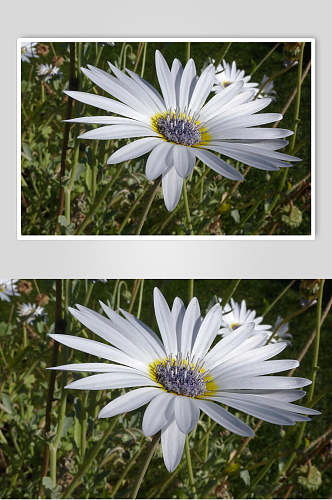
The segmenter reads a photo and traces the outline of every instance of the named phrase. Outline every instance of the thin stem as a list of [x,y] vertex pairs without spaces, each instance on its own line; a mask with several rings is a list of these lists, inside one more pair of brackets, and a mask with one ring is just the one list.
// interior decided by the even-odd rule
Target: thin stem
[[186,60],[188,63],[189,58],[190,60],[191,46],[191,42],[186,42]]
[[231,287],[230,291],[224,300],[224,304],[226,305],[233,296],[239,285],[241,281],[241,279],[237,279],[236,281],[235,279],[233,284],[232,282],[232,289]]
[[71,217],[70,211],[71,197],[71,193],[76,176],[77,169],[78,165],[79,155],[79,145],[78,143],[75,147],[73,158],[73,164],[69,181],[66,187],[65,188],[65,201],[64,199],[65,207],[65,214],[67,225],[71,224],[70,223]]
[[51,442],[49,447],[50,449],[50,474],[52,482],[52,488],[56,488],[56,469],[57,451],[60,442],[64,424],[66,409],[66,405],[67,395],[64,390],[63,393],[60,405],[59,418],[57,429],[56,436],[53,442]]
[[262,315],[263,317],[267,315],[277,303],[291,287],[292,287],[296,280],[293,280],[288,283],[288,284],[276,298],[271,304],[269,304],[263,312]]
[[315,341],[314,354],[312,364],[312,383],[309,388],[307,404],[311,403],[313,398],[316,380],[318,369],[319,369],[318,364],[320,341],[321,320],[322,314],[322,300],[325,280],[321,278],[320,282],[320,286],[318,296],[317,308],[316,323],[316,332]]
[[280,44],[280,41],[273,46],[273,47],[262,59],[254,68],[250,74],[251,78],[254,74],[262,65],[272,54],[277,48]]
[[[316,319],[316,327],[315,346],[313,359],[312,366],[312,375],[311,373],[312,383],[308,395],[307,402],[307,406],[311,407],[312,403],[315,385],[316,378],[318,369],[318,362],[320,342],[320,330],[322,314],[322,302],[323,292],[325,280],[321,279],[320,282],[320,286],[318,294],[317,310]],[[280,476],[284,476],[292,464],[297,455],[297,451],[300,447],[303,439],[304,433],[306,426],[306,422],[302,422],[300,426],[293,452],[286,463],[282,470],[277,472],[278,474],[272,486],[271,493],[271,497],[275,486],[278,482]]]
[[[61,279],[56,279],[56,301],[55,324],[55,333],[65,333],[65,323],[62,316],[62,283]],[[45,437],[47,437],[51,427],[51,414],[53,399],[55,385],[56,371],[52,369],[50,372],[48,394],[47,398],[45,423],[44,432]],[[43,489],[42,480],[47,474],[49,466],[50,450],[47,442],[46,444],[40,484],[39,495],[43,496]],[[59,346],[58,342],[53,341],[51,366],[56,366],[57,364]]]
[[124,165],[121,166],[117,171],[112,180],[105,185],[99,196],[95,202],[92,206],[90,211],[83,222],[78,228],[75,233],[75,235],[81,234],[90,223],[92,219],[96,213],[98,209],[105,199],[108,193],[117,179],[121,175]]
[[127,466],[118,480],[113,489],[112,492],[111,498],[114,498],[117,492],[118,491],[127,475],[135,463],[137,459],[143,451],[145,449],[144,445],[139,447],[138,451],[134,455],[129,462]]
[[188,302],[190,302],[194,295],[194,279],[189,279],[188,286]]
[[185,178],[183,181],[183,191],[184,203],[186,215],[187,222],[189,231],[192,236],[194,234],[191,219],[189,205],[187,193],[187,183]]
[[[311,337],[308,340],[305,346],[298,357],[298,361],[301,362],[311,345],[316,335],[316,328],[315,328],[312,333]],[[331,296],[327,305],[322,315],[321,322],[320,321],[320,326],[321,328],[332,306],[332,296]],[[295,368],[293,368],[288,374],[288,376],[292,376],[295,370]]]
[[216,68],[220,65],[221,61],[226,57],[226,55],[228,52],[232,44],[232,42],[228,42],[225,48],[225,49],[220,57],[217,61],[216,64]]
[[81,483],[83,481],[85,473],[87,472],[93,461],[97,456],[104,444],[113,432],[116,424],[119,418],[115,418],[109,426],[107,430],[102,437],[90,451],[87,456],[84,462],[79,469],[76,475],[72,481],[68,486],[63,494],[61,498],[71,498],[74,491]]
[[135,234],[140,235],[145,222],[147,217],[153,201],[160,187],[160,181],[156,182],[151,193],[150,197],[146,206],[140,222],[137,230]]
[[143,55],[142,63],[141,74],[140,73],[141,78],[143,78],[145,69],[146,59],[147,47],[148,43],[146,42],[144,42],[144,46]]
[[130,305],[129,304],[128,312],[131,313],[133,309],[136,299],[139,288],[142,280],[138,279],[137,278],[134,282],[133,288],[132,289]]
[[191,458],[189,442],[189,437],[190,436],[186,435],[185,446],[185,452],[187,464],[188,473],[189,477],[190,484],[193,488],[195,485],[194,476],[193,474]]
[[143,297],[144,283],[144,279],[142,279],[141,282],[140,288],[139,299],[137,313],[137,318],[140,319],[142,304]]
[[[65,175],[66,169],[66,155],[68,147],[69,136],[70,132],[70,123],[66,121],[64,128],[63,144],[62,148],[61,159],[61,166],[59,174],[60,186],[58,205],[56,224],[55,229],[55,233],[59,235],[60,229],[59,220],[59,216],[62,215],[64,207],[64,194],[63,179]],[[69,87],[70,90],[76,90],[77,86],[77,81],[75,77],[75,42],[70,42],[70,64]],[[67,105],[66,114],[65,116],[66,120],[70,119],[72,114],[72,109],[73,99],[70,97],[68,97]]]
[[152,458],[155,451],[159,443],[160,435],[158,432],[153,438],[148,449],[147,457],[146,458],[140,471],[136,485],[131,496],[132,499],[136,499],[137,497],[138,492],[142,483],[147,470]]

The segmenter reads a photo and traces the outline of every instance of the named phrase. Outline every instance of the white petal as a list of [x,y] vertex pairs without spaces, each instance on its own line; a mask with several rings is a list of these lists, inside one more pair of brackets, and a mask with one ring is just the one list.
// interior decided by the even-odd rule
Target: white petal
[[96,372],[96,373],[100,372],[102,373],[118,371],[119,365],[115,364],[107,363],[77,363],[64,365],[49,368],[47,369],[58,370],[78,371],[81,372]]
[[186,435],[179,430],[174,419],[167,427],[162,430],[161,437],[162,450],[163,454],[164,462],[166,467],[169,472],[173,472],[178,465],[181,459],[184,447]]
[[177,352],[177,345],[176,326],[173,318],[167,303],[163,295],[159,289],[155,287],[154,290],[154,305],[155,313],[160,333],[164,343],[166,353],[175,355]]
[[209,151],[197,148],[195,148],[195,154],[200,160],[219,174],[233,180],[237,180],[239,181],[243,180],[242,174],[233,167],[217,156]]
[[174,407],[176,423],[181,432],[187,434],[191,432],[195,427],[199,419],[200,412],[198,407],[191,398],[180,396],[175,396]]
[[242,326],[237,329],[234,335],[230,335],[222,339],[209,351],[205,357],[205,362],[209,367],[210,370],[224,362],[224,358],[238,346],[243,344],[244,341],[250,336],[253,331],[254,327],[254,323],[250,323],[252,324]]
[[[222,134],[218,135],[218,139],[240,139],[244,140],[249,139],[274,139],[287,137],[294,134],[293,132],[286,129],[272,128],[262,128],[258,127],[254,128],[242,128],[238,127],[240,128],[228,129],[222,132]],[[213,133],[211,130],[211,136]]]
[[131,314],[124,310],[120,308],[120,311],[132,325],[142,333],[146,338],[156,352],[158,357],[163,359],[166,355],[166,351],[165,353],[164,347],[158,336],[144,323],[140,320]]
[[[218,351],[218,353],[223,355],[219,360],[222,365],[223,369],[223,373],[226,374],[234,369],[239,368],[246,362],[248,361],[248,354],[247,350],[240,355],[237,355],[235,359],[231,358],[226,361],[223,359],[230,351],[235,349],[237,345],[240,345],[247,337],[243,337],[242,341],[236,344],[228,344],[226,349],[222,344],[216,344],[216,355]],[[264,361],[275,356],[285,349],[288,345],[284,342],[280,342],[276,344],[269,344],[265,346],[254,349],[250,352],[250,362],[256,363],[259,362]],[[246,325],[241,327],[244,332],[246,328]],[[252,332],[253,328],[248,331]],[[238,335],[238,331],[236,331],[236,335]],[[210,356],[213,357],[214,353]],[[229,339],[228,342],[232,342]]]
[[178,175],[174,166],[167,171],[167,172],[163,174],[162,179],[162,187],[164,198],[165,205],[168,211],[172,211],[177,205],[179,201],[181,195],[183,183],[183,178]]
[[160,389],[155,387],[144,387],[130,391],[125,394],[118,397],[114,400],[107,404],[99,413],[98,418],[105,418],[114,416],[122,413],[131,411],[140,407],[151,401],[152,397],[153,398],[160,393]]
[[147,117],[145,113],[143,114],[139,113],[133,109],[126,105],[122,103],[109,98],[89,93],[77,91],[64,91],[65,94],[74,99],[101,109],[141,121],[149,122],[150,118],[151,117]]
[[124,138],[145,137],[143,136],[151,137],[153,136],[158,137],[158,134],[152,130],[152,128],[147,125],[142,125],[138,121],[136,125],[113,125],[101,127],[91,130],[80,135],[77,137],[81,139],[83,138],[87,139],[102,140],[117,139]]
[[155,60],[157,76],[167,109],[175,109],[176,105],[176,99],[174,83],[168,66],[164,58],[161,53],[157,50],[155,54]]
[[178,107],[179,105],[180,88],[182,73],[183,75],[183,70],[181,62],[177,59],[174,59],[172,65],[171,69],[171,73],[175,90],[176,99],[176,103]]
[[151,112],[151,110],[146,108],[146,103],[144,103],[135,95],[124,87],[123,83],[118,80],[111,75],[97,68],[90,67],[94,69],[94,70],[83,68],[80,69],[87,77],[101,88],[127,105],[138,111],[140,113],[144,115],[149,115]]
[[153,180],[158,178],[161,174],[165,172],[169,169],[171,165],[170,160],[173,146],[169,143],[160,139],[160,144],[155,147],[148,157],[146,164],[145,174],[148,180]]
[[243,411],[255,417],[275,424],[282,425],[293,425],[297,421],[309,421],[310,418],[299,415],[266,405],[260,403],[256,403],[245,401],[239,401],[234,399],[228,398],[218,398],[219,401],[241,411]]
[[173,163],[177,172],[181,177],[185,178],[190,175],[195,165],[195,157],[188,147],[179,145],[173,145]]
[[199,358],[203,357],[205,355],[216,336],[218,332],[220,326],[221,320],[221,309],[219,303],[213,306],[208,312],[203,321],[201,325],[194,344],[192,351],[192,356]]
[[188,103],[193,82],[195,81],[196,73],[195,63],[194,63],[193,59],[189,59],[184,69],[181,80],[180,88],[179,101],[179,106],[181,110],[188,106]]
[[151,354],[147,351],[141,352],[141,346],[137,342],[135,333],[128,328],[122,328],[116,323],[111,321],[100,314],[83,306],[77,305],[79,310],[68,308],[75,318],[79,320],[85,326],[105,340],[113,344],[114,346],[123,351],[132,358],[143,359],[148,363],[152,361]]
[[310,380],[303,378],[294,377],[276,376],[258,376],[256,377],[237,377],[232,380],[230,380],[226,383],[223,383],[222,377],[215,379],[216,384],[218,385],[220,389],[267,389],[294,389],[303,387],[312,384]]
[[176,297],[173,303],[171,313],[176,327],[178,351],[183,352],[181,349],[182,327],[185,313],[185,308],[182,300],[178,297]]
[[114,348],[103,343],[88,339],[69,335],[57,334],[49,334],[50,337],[59,342],[67,346],[89,354],[130,366],[136,368],[146,370],[146,366],[140,361],[130,357],[118,349]]
[[145,436],[151,436],[157,433],[161,429],[169,424],[174,417],[174,396],[169,393],[163,392],[158,395],[150,402],[145,411],[142,424],[142,429]]
[[197,337],[196,336],[198,332],[201,325],[200,322],[200,318],[201,316],[199,302],[195,296],[190,302],[186,310],[184,317],[182,328],[180,352],[184,355],[191,352],[193,343],[193,339]]
[[212,88],[214,81],[214,69],[212,65],[210,65],[203,71],[198,80],[195,86],[189,105],[189,109],[191,113],[197,112],[201,109],[207,98]]
[[237,82],[228,86],[224,91],[217,94],[210,99],[204,106],[201,110],[199,116],[201,121],[206,122],[215,116],[220,116],[220,109],[226,104],[232,101],[234,96],[238,95],[243,86],[243,82]]
[[158,384],[151,380],[150,378],[139,373],[133,369],[128,367],[118,367],[122,369],[117,372],[111,373],[105,373],[86,377],[75,381],[65,386],[64,388],[86,390],[96,390],[113,389],[129,387],[148,386],[154,386],[158,387]]
[[161,141],[161,139],[154,137],[146,137],[148,138],[139,139],[128,144],[120,148],[111,155],[107,160],[107,164],[115,164],[130,160],[131,159],[139,157],[147,153],[157,146]]
[[238,366],[228,370],[226,374],[224,369],[223,371],[223,366],[221,364],[221,369],[218,373],[218,376],[222,376],[224,382],[228,382],[231,379],[233,379],[238,376],[244,377],[245,376],[254,376],[270,374],[288,370],[295,368],[299,366],[299,362],[296,360],[279,360],[256,362],[250,360],[250,354],[248,357],[248,362],[243,364],[242,366]]
[[242,436],[254,436],[254,433],[251,428],[244,423],[239,419],[225,410],[221,406],[206,400],[198,400],[194,400],[199,407],[199,408],[214,420],[221,425],[232,432],[233,432]]

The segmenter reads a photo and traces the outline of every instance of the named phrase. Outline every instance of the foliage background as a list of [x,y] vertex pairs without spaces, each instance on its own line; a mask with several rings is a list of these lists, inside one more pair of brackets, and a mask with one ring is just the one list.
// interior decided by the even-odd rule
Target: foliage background
[[[119,165],[105,165],[109,155],[126,141],[100,141],[76,140],[80,130],[88,130],[88,126],[71,125],[67,151],[63,149],[67,98],[62,91],[68,88],[70,65],[70,44],[59,42],[45,43],[47,54],[22,65],[22,235],[76,234],[101,235],[159,234],[182,235],[190,234],[182,197],[177,208],[170,214],[166,209],[159,189],[141,230],[139,225],[144,219],[144,213],[156,185],[144,177],[145,157]],[[199,164],[188,182],[188,193],[194,234],[251,234],[310,235],[310,124],[310,70],[303,83],[296,147],[294,153],[304,159],[289,170],[285,186],[282,171],[271,173],[251,168],[244,182],[232,193],[235,183],[220,176]],[[91,64],[107,70],[107,59],[122,68],[126,66],[141,73],[144,66],[144,78],[158,87],[154,63],[154,51],[159,48],[169,63],[177,56],[184,64],[186,57],[186,44],[177,42],[149,42],[146,47],[146,61],[144,65],[139,42],[117,43],[113,46],[88,42],[76,43],[75,62],[75,78],[71,86],[83,91],[104,93],[81,74],[79,67]],[[226,61],[236,60],[238,67],[250,74],[276,44],[268,42],[235,42],[230,45],[222,42],[192,42],[191,55],[195,60],[198,73],[210,57],[218,61],[226,51]],[[292,44],[281,43],[256,71],[251,81],[260,82],[264,75],[274,77],[285,70],[285,64],[296,61]],[[275,78],[274,82],[278,99],[268,107],[268,112],[280,112],[297,86],[297,65]],[[35,76],[38,63],[55,63],[60,66],[64,78],[47,82]],[[75,101],[72,116],[90,116],[101,111]],[[294,130],[295,99],[279,126]],[[60,188],[69,193],[67,212],[59,211]],[[310,59],[310,43],[305,45],[304,68]],[[65,169],[61,173],[61,156],[65,153]],[[247,167],[231,160],[243,173]]]
[[[58,361],[54,364],[54,345],[46,335],[55,330],[55,280],[31,280],[32,290],[26,295],[15,298],[10,303],[0,302],[0,382],[0,498],[65,497],[72,481],[78,478],[78,484],[69,496],[76,498],[130,498],[146,455],[149,441],[141,435],[142,410],[129,413],[113,419],[97,420],[99,409],[121,391],[77,391],[63,390],[67,378],[71,378],[71,374],[57,373],[51,411],[50,431],[45,432],[45,419],[50,377],[45,367],[68,362],[87,362],[88,355],[61,346],[58,355]],[[329,313],[321,331],[321,346],[315,396],[320,396],[313,406],[322,412],[322,416],[315,417],[306,425],[304,445],[299,450],[295,463],[284,479],[278,481],[273,492],[271,487],[285,461],[294,449],[298,426],[284,427],[264,423],[239,457],[229,465],[229,461],[245,440],[216,425],[210,433],[207,447],[206,438],[210,424],[205,415],[190,440],[195,482],[195,489],[189,483],[185,458],[172,476],[166,470],[159,450],[152,460],[139,493],[141,498],[225,498],[330,498],[332,491],[331,472],[331,422],[332,410],[331,387],[331,342],[332,314]],[[305,307],[315,296],[318,284],[312,280],[240,280],[195,280],[194,291],[204,313],[214,295],[226,298],[237,287],[233,296],[238,302],[244,297],[249,308],[254,308],[260,316],[287,286],[292,285],[266,316],[266,323],[274,324],[277,314],[290,319],[290,330],[293,335],[293,344],[278,356],[296,359],[315,328],[316,306]],[[155,285],[161,289],[170,304],[177,295],[187,302],[189,282],[184,280],[145,280],[142,288],[143,280],[110,280],[106,283],[89,280],[62,280],[62,313],[65,324],[59,325],[66,333],[94,338],[94,334],[82,328],[66,311],[67,306],[82,302],[99,311],[98,299],[116,307],[120,306],[139,315],[143,321],[157,331],[152,302],[152,290]],[[27,327],[17,315],[17,303],[40,300],[40,296],[50,299],[45,307],[48,314],[48,321],[36,321]],[[56,467],[57,483],[53,488],[49,469],[44,469],[45,453],[54,442],[64,393],[67,397],[64,425],[57,453]],[[296,371],[296,376],[312,378],[313,344]],[[111,432],[95,458],[82,473],[82,468],[107,432]],[[332,297],[332,282],[326,280],[323,299],[323,310]],[[258,420],[240,412],[233,412],[254,427]],[[261,480],[254,484],[266,464],[273,464]],[[129,464],[133,465],[121,483],[117,483]],[[318,440],[311,450],[306,448]]]

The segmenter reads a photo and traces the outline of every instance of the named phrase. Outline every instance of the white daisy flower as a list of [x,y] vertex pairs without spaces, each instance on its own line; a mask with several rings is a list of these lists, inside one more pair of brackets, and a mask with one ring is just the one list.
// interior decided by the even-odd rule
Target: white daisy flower
[[44,81],[47,82],[51,80],[51,79],[56,76],[61,78],[62,74],[60,71],[59,67],[50,65],[51,64],[40,64],[38,67],[37,72],[38,76],[44,77]]
[[[289,328],[289,324],[288,322],[284,324],[279,328],[278,328],[281,323],[282,323],[283,319],[282,317],[278,315],[274,326],[274,330],[275,332],[277,328],[278,329],[276,335],[272,337],[271,343],[275,343],[284,341],[288,344],[286,345],[291,345],[293,337],[291,333],[290,335]],[[269,336],[270,338],[273,334],[273,331]]]
[[55,334],[49,335],[55,340],[69,347],[106,359],[110,363],[82,363],[59,366],[52,369],[98,373],[69,383],[65,388],[87,390],[106,390],[124,388],[137,388],[109,402],[100,412],[98,417],[105,418],[131,411],[147,404],[142,423],[143,434],[151,436],[161,431],[161,442],[165,465],[170,472],[180,463],[186,435],[194,429],[202,411],[228,430],[242,436],[254,436],[252,429],[225,409],[222,404],[279,425],[291,425],[298,421],[310,420],[303,414],[314,415],[320,412],[290,403],[304,396],[304,392],[298,389],[311,383],[308,379],[283,376],[270,377],[266,375],[299,366],[298,361],[290,360],[266,361],[286,348],[286,343],[281,343],[264,346],[265,334],[251,336],[254,324],[239,327],[236,334],[222,339],[211,348],[218,333],[221,319],[221,309],[219,304],[214,305],[202,321],[198,300],[193,297],[186,310],[181,298],[175,298],[171,311],[161,292],[155,287],[154,294],[154,306],[161,339],[147,326],[128,312],[121,310],[124,318],[101,302],[103,310],[109,319],[79,304],[76,309],[68,308],[74,317],[109,344],[70,335]]
[[215,70],[216,84],[214,88],[215,91],[218,92],[222,91],[233,83],[236,82],[243,82],[243,90],[256,87],[258,86],[258,83],[250,82],[251,76],[245,76],[245,71],[238,69],[235,61],[234,60],[230,66],[224,59],[223,62],[217,66]]
[[43,307],[34,305],[36,304],[26,303],[22,303],[18,305],[18,315],[22,317],[22,318],[27,324],[31,324],[33,322],[38,318],[45,320],[47,316],[47,314]]
[[17,290],[17,284],[18,280],[0,280],[0,298],[1,300],[9,302],[11,297],[14,296],[18,296],[19,294]]
[[107,164],[117,164],[150,153],[146,165],[145,175],[150,181],[162,176],[162,186],[166,207],[170,211],[175,208],[180,198],[183,181],[193,170],[197,158],[221,175],[234,180],[243,180],[241,173],[214,153],[215,152],[263,170],[277,170],[281,167],[290,167],[289,161],[296,161],[300,159],[275,151],[288,144],[283,138],[293,134],[289,130],[274,128],[261,128],[256,126],[280,120],[282,115],[275,113],[255,114],[270,103],[270,99],[252,100],[256,90],[251,89],[240,92],[243,88],[243,81],[236,82],[221,93],[215,95],[206,103],[214,82],[214,68],[211,64],[197,78],[194,60],[190,59],[184,69],[178,59],[174,60],[170,70],[160,51],[156,51],[156,71],[163,96],[147,82],[129,69],[126,74],[109,62],[113,75],[89,65],[87,69],[82,68],[82,72],[93,82],[118,100],[80,91],[66,91],[67,95],[82,102],[122,116],[96,116],[71,119],[70,122],[103,124],[103,126],[81,134],[79,138],[101,140],[132,138],[141,138],[120,148],[108,158]]
[[37,42],[21,42],[21,61],[30,63],[30,59],[33,58],[37,58],[39,57],[36,50]]
[[259,91],[260,87],[261,89],[265,83],[269,78],[268,76],[264,75],[258,89],[257,90],[259,100],[261,98],[271,98],[272,101],[275,101],[277,98],[277,93],[275,89],[274,88],[274,82],[272,81],[265,85],[262,91],[260,93]]
[[230,304],[227,304],[222,310],[222,318],[221,325],[222,327],[219,332],[221,334],[225,337],[231,334],[241,326],[254,324],[251,335],[264,334],[267,340],[271,333],[271,325],[261,324],[263,317],[256,317],[256,311],[248,309],[247,310],[246,301],[242,300],[240,304],[231,299],[230,300]]

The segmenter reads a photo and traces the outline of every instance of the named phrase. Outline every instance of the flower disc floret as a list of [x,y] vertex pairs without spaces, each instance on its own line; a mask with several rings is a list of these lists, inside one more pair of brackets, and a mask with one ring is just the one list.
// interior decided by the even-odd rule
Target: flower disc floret
[[191,397],[195,397],[203,395],[207,392],[207,378],[206,373],[202,366],[198,363],[190,363],[188,359],[183,359],[181,355],[175,357],[171,355],[168,358],[154,363],[151,369],[151,375],[166,391],[180,395]]
[[200,144],[202,142],[204,134],[204,129],[195,118],[194,116],[190,116],[183,113],[168,111],[166,113],[158,114],[152,118],[152,126],[163,138],[169,142],[186,146],[192,146]]

